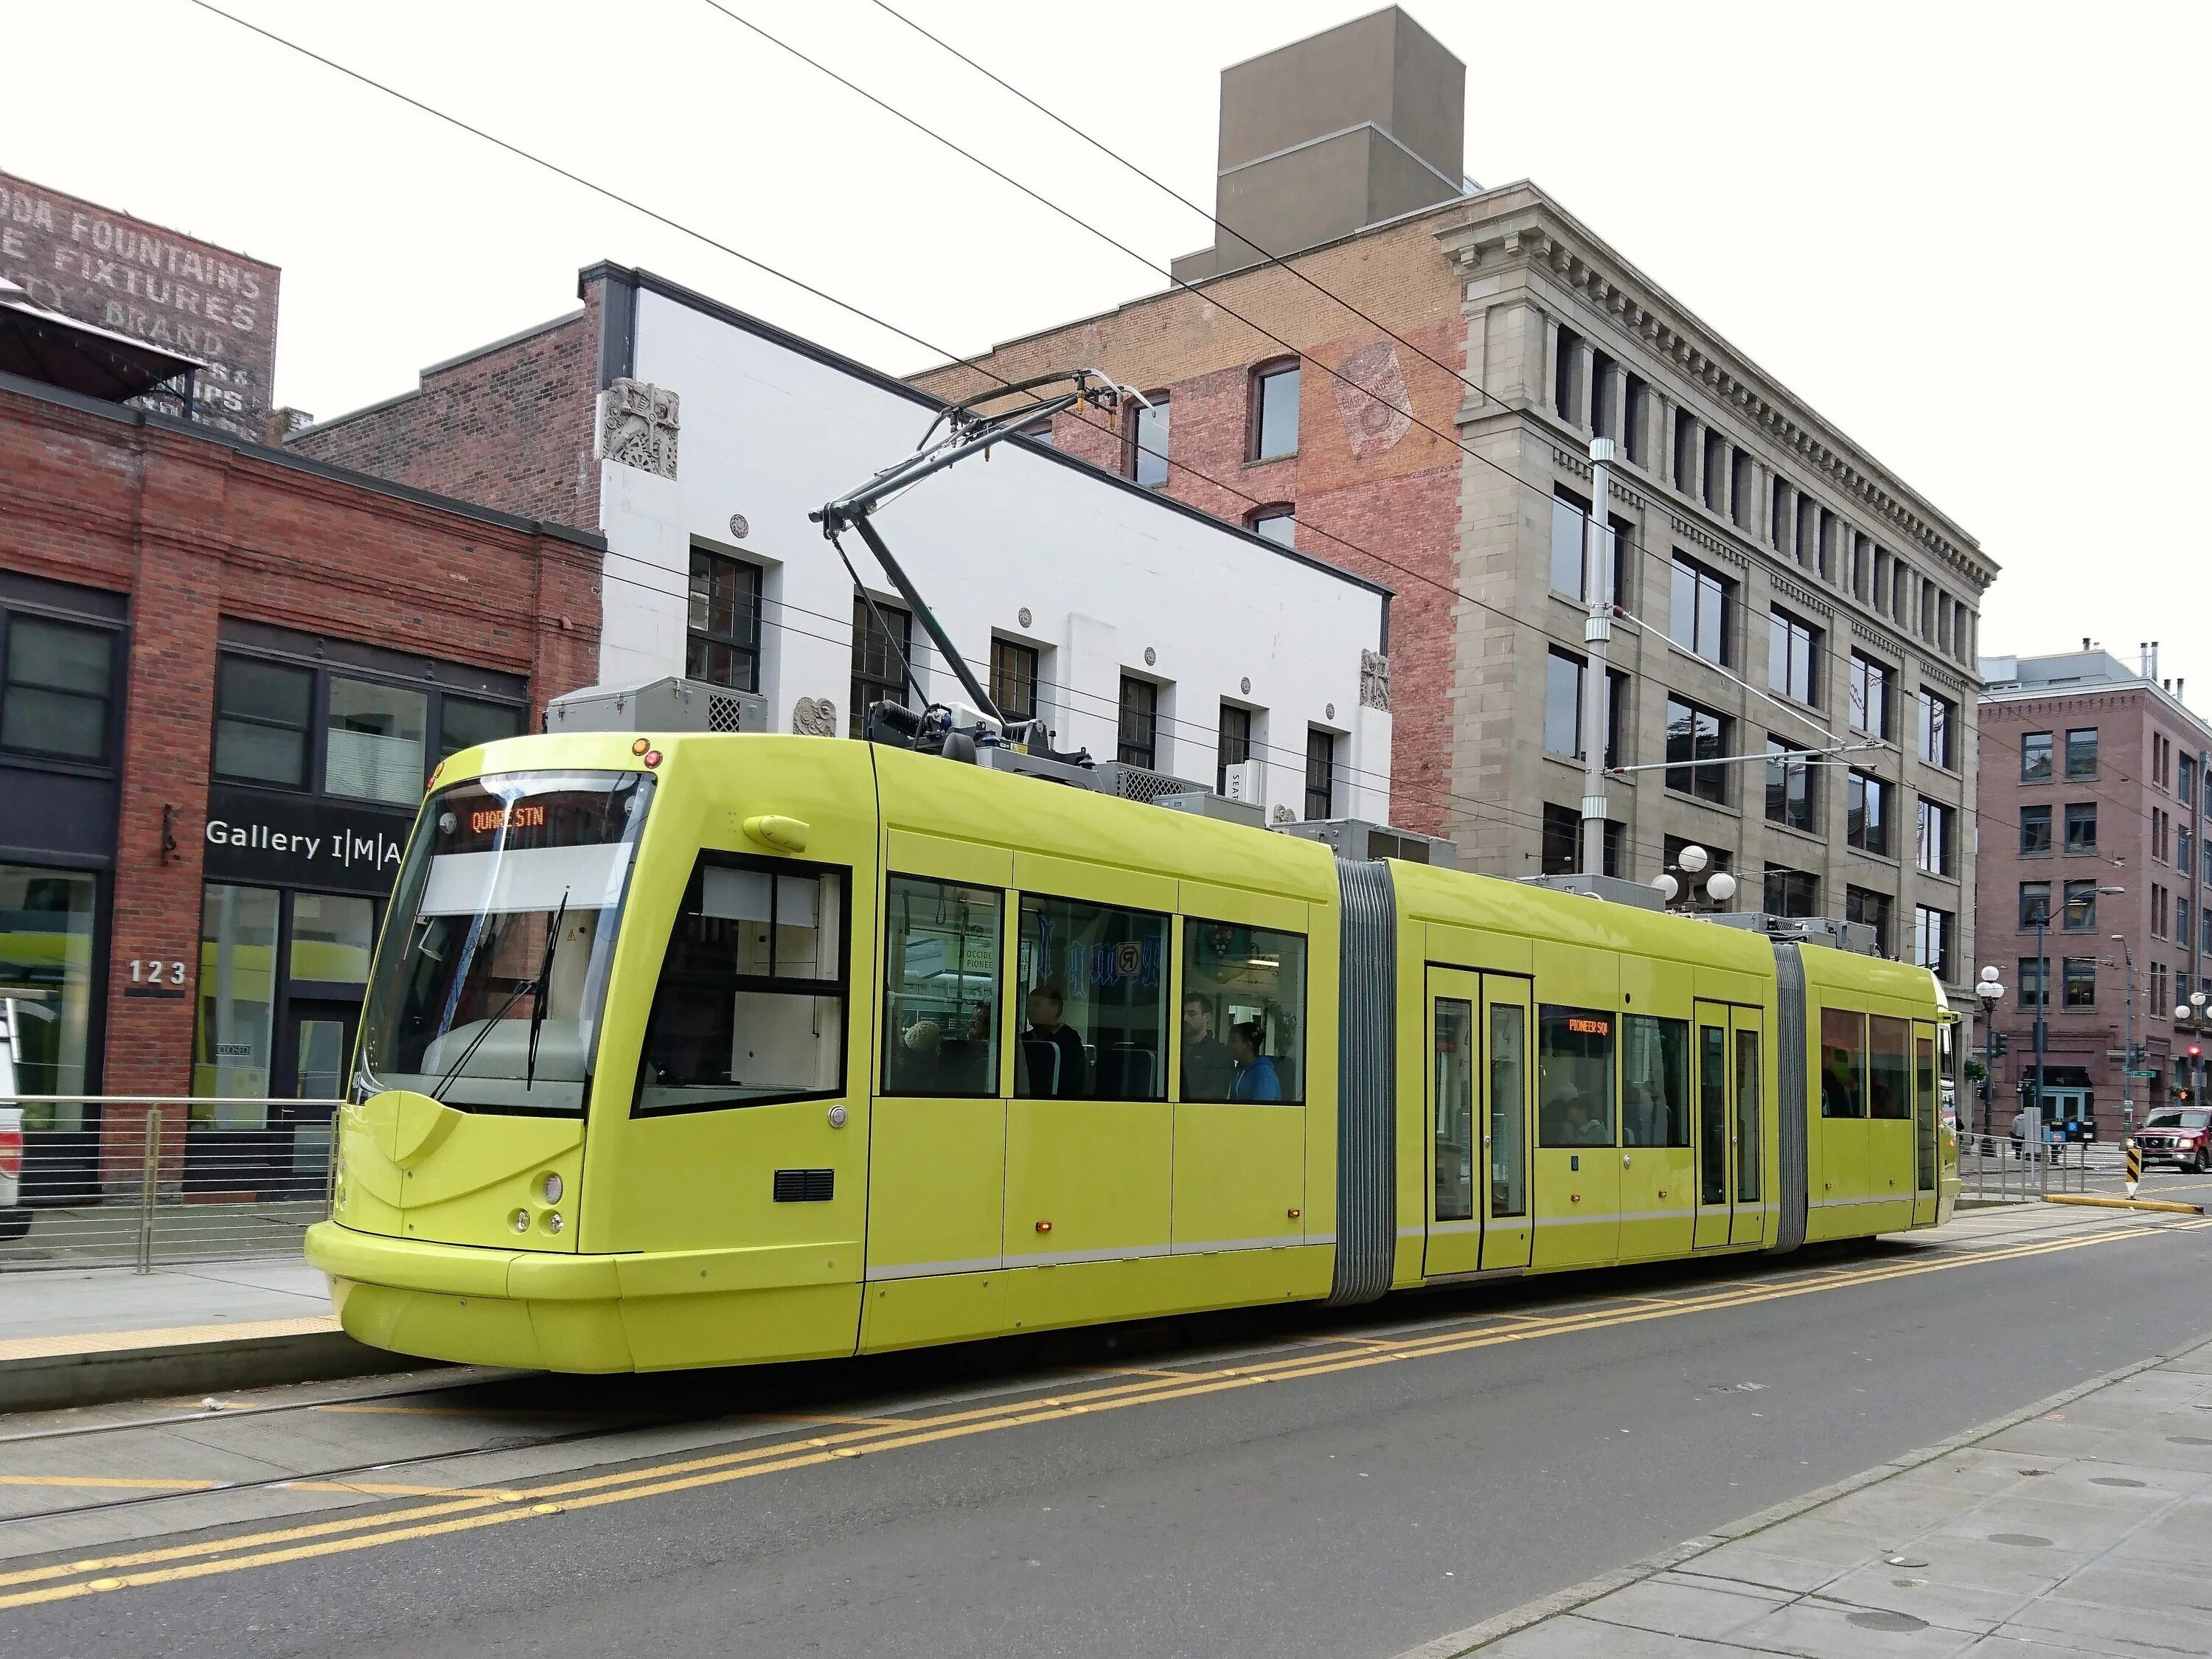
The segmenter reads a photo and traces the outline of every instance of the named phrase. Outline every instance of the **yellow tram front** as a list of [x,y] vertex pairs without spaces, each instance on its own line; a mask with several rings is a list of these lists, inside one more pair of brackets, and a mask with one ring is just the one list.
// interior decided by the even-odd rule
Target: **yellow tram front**
[[571,1370],[623,1370],[851,1352],[857,1316],[866,1145],[865,1039],[853,1031],[847,993],[855,888],[866,904],[877,836],[873,788],[865,746],[764,737],[633,738],[596,734],[520,738],[454,757],[426,800],[394,893],[364,1012],[354,1087],[340,1121],[331,1220],[309,1231],[307,1255],[329,1275],[343,1325],[365,1343],[428,1357]]

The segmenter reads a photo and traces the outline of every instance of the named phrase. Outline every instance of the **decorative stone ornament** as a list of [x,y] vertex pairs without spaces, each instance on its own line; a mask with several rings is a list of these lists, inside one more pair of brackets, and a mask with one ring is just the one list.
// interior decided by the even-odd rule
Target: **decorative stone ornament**
[[1144,652],[1144,661],[1148,667],[1157,665],[1157,653],[1154,647],[1147,647]]
[[1363,648],[1361,658],[1359,702],[1360,706],[1386,713],[1389,710],[1389,662],[1386,654]]
[[1032,626],[1032,612],[1029,607],[1022,607],[1018,613],[1018,624],[1025,629]]
[[1240,679],[1240,695],[1249,696],[1251,691],[1251,679],[1248,677],[1244,677]]
[[801,696],[794,702],[792,721],[792,731],[799,736],[836,737],[839,730],[836,706],[832,699]]
[[599,395],[595,440],[595,459],[629,466],[672,481],[678,477],[679,398],[675,392],[634,380],[619,379]]
[[1334,704],[1331,702],[1325,705],[1325,718],[1333,720],[1337,716]]
[[729,519],[729,531],[733,540],[743,541],[749,535],[750,530],[749,520],[742,514],[733,514]]
[[1294,812],[1287,805],[1279,804],[1273,810],[1272,815],[1273,822],[1279,823],[1285,823],[1295,822],[1296,818]]

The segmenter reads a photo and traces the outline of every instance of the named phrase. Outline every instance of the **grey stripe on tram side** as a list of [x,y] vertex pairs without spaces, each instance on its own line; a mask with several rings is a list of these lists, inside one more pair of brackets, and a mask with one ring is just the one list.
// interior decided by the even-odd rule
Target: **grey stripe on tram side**
[[1776,962],[1778,1010],[1777,1051],[1778,1147],[1780,1157],[1780,1208],[1778,1231],[1771,1253],[1792,1252],[1805,1242],[1808,1212],[1808,1111],[1807,982],[1799,944],[1776,939],[1771,945]]
[[1396,945],[1393,888],[1386,863],[1339,860],[1340,918],[1338,1241],[1329,1305],[1346,1305],[1375,1300],[1389,1291],[1393,1275],[1396,1229],[1395,1202]]

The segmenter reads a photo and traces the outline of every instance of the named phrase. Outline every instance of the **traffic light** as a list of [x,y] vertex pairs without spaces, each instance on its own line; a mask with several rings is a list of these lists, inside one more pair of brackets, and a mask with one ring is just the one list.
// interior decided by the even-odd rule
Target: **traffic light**
[[2186,1051],[2188,1058],[2193,1060],[2201,1058],[2203,1051],[2202,1045],[2195,1042],[2188,1045]]
[[1988,1051],[1992,1058],[2003,1058],[2008,1054],[2008,1040],[2005,1033],[1999,1031],[1991,1034]]

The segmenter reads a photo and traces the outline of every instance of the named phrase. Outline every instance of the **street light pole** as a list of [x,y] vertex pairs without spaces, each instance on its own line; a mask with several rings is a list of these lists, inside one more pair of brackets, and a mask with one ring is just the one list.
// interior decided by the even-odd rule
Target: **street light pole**
[[2124,1024],[2123,1076],[2124,1140],[2132,1137],[2135,1120],[2133,1094],[2133,1084],[2135,1078],[2133,1031],[2133,1003],[2135,986],[2131,945],[2126,934],[2116,934],[2110,937],[2123,945],[2126,976],[2126,998]]
[[1604,772],[1608,693],[1607,647],[1612,633],[1613,586],[1607,568],[1611,464],[1615,455],[1612,439],[1595,435],[1588,448],[1592,467],[1592,504],[1585,522],[1583,582],[1587,606],[1584,630],[1587,659],[1583,691],[1583,738],[1585,757],[1581,830],[1581,867],[1586,877],[1603,874],[1603,841],[1607,807]]
[[1990,1134],[1995,1103],[1994,1048],[1996,1007],[2004,994],[1997,969],[1993,964],[1983,967],[1974,991],[1983,1006],[1985,1048],[1984,1090],[1984,1111],[1981,1133]]
[[2034,1081],[2033,1097],[2039,1143],[2045,1132],[2045,1064],[2049,989],[2046,940],[2048,900],[2038,912],[2038,991],[2037,1012],[2033,1031]]

